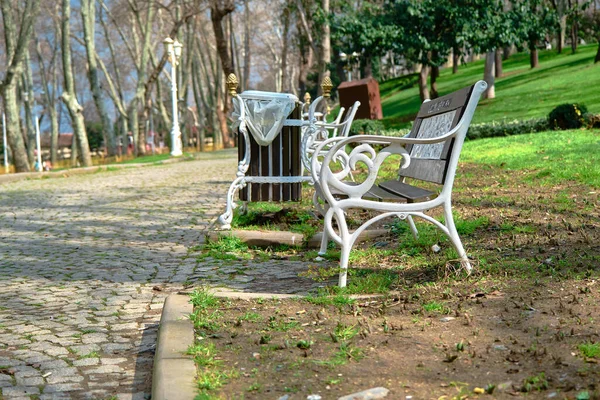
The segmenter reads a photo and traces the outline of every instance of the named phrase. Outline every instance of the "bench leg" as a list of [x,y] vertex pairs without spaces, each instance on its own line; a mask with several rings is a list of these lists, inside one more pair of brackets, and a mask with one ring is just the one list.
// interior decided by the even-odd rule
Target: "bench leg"
[[341,250],[340,265],[340,269],[338,286],[341,288],[346,287],[349,256],[352,246],[342,245]]
[[235,179],[230,186],[227,194],[226,201],[226,211],[218,217],[217,222],[221,227],[221,229],[231,229],[231,224],[233,217],[233,209],[237,206],[234,201],[234,197],[236,192],[240,189],[247,185],[243,176]]
[[414,238],[416,241],[418,238],[418,231],[415,224],[413,219],[411,215],[408,215],[407,218],[408,222]]
[[461,260],[461,264],[466,270],[469,275],[473,269],[472,268],[457,231],[455,225],[452,213],[450,204],[445,202],[444,207],[445,224],[448,230],[448,235],[458,254]]
[[324,227],[322,234],[321,244],[320,245],[320,249],[318,253],[321,257],[322,256],[326,254],[329,240],[329,236],[328,236],[326,227]]

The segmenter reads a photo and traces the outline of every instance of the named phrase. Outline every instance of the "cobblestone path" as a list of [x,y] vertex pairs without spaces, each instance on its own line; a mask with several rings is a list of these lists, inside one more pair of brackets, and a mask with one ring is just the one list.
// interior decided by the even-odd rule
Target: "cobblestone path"
[[[285,290],[286,277],[296,281],[287,285],[298,291],[306,288],[309,283],[297,284],[297,271],[306,265],[289,262],[279,269],[278,261],[257,264],[247,263],[240,269],[234,264],[222,265],[215,260],[197,261],[195,257],[187,257],[189,248],[203,240],[203,231],[224,208],[224,195],[235,172],[236,159],[227,157],[140,168],[132,168],[59,178],[23,181],[0,184],[0,399],[81,399],[145,399],[150,397],[152,367],[158,324],[164,299],[168,294],[182,289],[184,282],[219,285],[248,290],[265,289],[264,284],[272,283],[268,291]],[[278,288],[273,279],[274,275],[283,283]]]

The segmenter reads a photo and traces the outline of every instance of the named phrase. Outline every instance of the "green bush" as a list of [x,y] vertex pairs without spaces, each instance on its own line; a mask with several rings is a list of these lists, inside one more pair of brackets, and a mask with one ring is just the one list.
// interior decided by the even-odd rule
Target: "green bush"
[[594,114],[588,113],[584,115],[584,118],[585,124],[588,129],[596,128],[600,128],[600,114]]
[[469,140],[504,136],[508,136],[545,131],[549,130],[548,120],[544,119],[532,119],[521,121],[517,120],[509,121],[504,120],[500,121],[494,121],[490,123],[476,124],[471,125],[468,132],[467,137]]
[[551,128],[564,130],[569,129],[576,129],[581,127],[585,123],[584,116],[587,112],[587,107],[582,104],[575,103],[571,104],[569,103],[560,105],[553,109],[548,116],[548,120]]
[[382,122],[378,120],[363,119],[359,119],[353,121],[350,131],[350,136],[357,135],[368,134],[375,135],[379,135],[384,128],[384,126]]

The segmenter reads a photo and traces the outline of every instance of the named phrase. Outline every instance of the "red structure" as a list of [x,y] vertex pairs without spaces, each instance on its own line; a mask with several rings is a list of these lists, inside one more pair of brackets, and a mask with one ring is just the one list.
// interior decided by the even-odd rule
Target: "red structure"
[[338,90],[341,107],[345,107],[347,110],[351,108],[355,101],[360,101],[361,104],[356,113],[355,119],[375,119],[379,120],[383,118],[381,104],[378,82],[373,78],[366,78],[361,80],[355,81],[344,82],[339,85]]

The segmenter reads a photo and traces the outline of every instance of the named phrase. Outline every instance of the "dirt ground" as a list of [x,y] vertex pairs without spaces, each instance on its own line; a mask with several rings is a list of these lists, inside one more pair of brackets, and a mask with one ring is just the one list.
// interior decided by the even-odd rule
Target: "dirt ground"
[[[429,249],[433,243],[420,244],[421,261],[413,264],[414,255],[399,251],[356,260],[353,266],[373,269],[398,268],[398,280],[384,297],[359,300],[353,304],[323,305],[300,300],[234,301],[220,306],[224,322],[218,332],[209,332],[224,364],[234,374],[218,392],[222,398],[276,399],[287,394],[290,399],[306,399],[309,394],[319,394],[325,400],[381,385],[390,390],[389,399],[513,398],[600,399],[600,332],[598,322],[600,318],[600,220],[599,191],[578,184],[547,185],[535,179],[536,172],[505,171],[500,167],[491,167],[482,175],[481,166],[461,165],[454,197],[455,212],[465,221],[486,220],[469,232],[461,234],[465,247],[477,264],[477,272],[472,277],[459,279],[446,273],[447,254],[435,254]],[[398,249],[399,237],[391,235],[356,248]]]
[[[390,390],[389,399],[435,399],[465,395],[476,397],[476,388],[483,389],[494,398],[525,396],[529,398],[592,398],[600,383],[599,358],[584,358],[579,345],[599,341],[598,320],[600,316],[600,286],[595,279],[557,282],[547,279],[532,284],[512,280],[499,283],[482,280],[473,285],[461,283],[410,290],[380,298],[362,299],[351,305],[315,305],[303,300],[238,300],[219,306],[225,313],[222,329],[209,335],[226,367],[238,373],[220,392],[223,398],[272,399],[289,394],[291,399],[304,399],[311,394],[320,394],[323,399],[332,399],[371,387],[383,386]],[[347,334],[339,334],[345,327]]]

